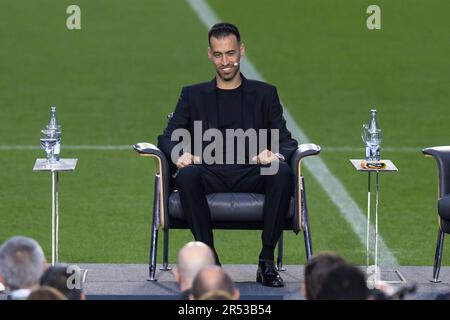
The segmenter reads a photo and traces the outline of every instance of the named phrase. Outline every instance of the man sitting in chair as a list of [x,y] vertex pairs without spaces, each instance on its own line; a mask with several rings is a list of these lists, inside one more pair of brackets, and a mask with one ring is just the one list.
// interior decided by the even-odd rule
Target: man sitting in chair
[[[217,264],[220,264],[214,245],[210,211],[205,194],[228,192],[245,192],[260,193],[265,195],[263,214],[262,248],[260,253],[256,280],[266,286],[275,287],[284,287],[283,280],[278,273],[274,263],[274,250],[281,234],[293,191],[293,176],[288,163],[298,144],[292,137],[286,126],[276,88],[263,82],[246,79],[240,72],[240,62],[245,50],[237,27],[228,23],[217,23],[209,31],[208,57],[215,67],[216,75],[212,81],[188,86],[183,88],[174,113],[162,135],[158,136],[158,146],[171,160],[170,164],[175,176],[175,186],[179,193],[183,211],[196,241],[204,242],[212,248],[215,254]],[[180,131],[189,133],[191,138],[184,140],[184,148],[179,149]],[[240,133],[245,131],[243,149],[234,144]],[[258,133],[256,146],[250,138],[252,130]],[[208,145],[205,142],[213,140],[213,135],[215,140]]]

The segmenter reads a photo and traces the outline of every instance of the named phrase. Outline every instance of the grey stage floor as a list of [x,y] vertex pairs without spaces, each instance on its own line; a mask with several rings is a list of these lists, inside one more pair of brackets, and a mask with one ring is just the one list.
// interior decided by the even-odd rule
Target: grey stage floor
[[[173,275],[170,271],[161,271],[158,267],[157,274],[158,281],[147,281],[148,275],[148,266],[135,264],[77,264],[80,268],[88,270],[84,287],[85,293],[92,298],[102,299],[110,297],[116,299],[120,298],[149,299],[176,299],[178,294],[178,288]],[[303,283],[303,272],[304,266],[292,265],[286,266],[286,271],[280,272],[285,282],[285,288],[275,288],[265,287],[255,282],[256,265],[223,265],[224,269],[232,278],[240,290],[242,299],[270,299],[274,300],[285,299],[304,299],[301,287]],[[417,288],[415,293],[406,295],[404,299],[434,299],[438,294],[450,291],[450,267],[441,268],[440,277],[441,283],[435,284],[430,282],[432,275],[432,267],[403,266],[396,269],[401,275],[391,269],[382,269],[382,280],[395,280],[402,283],[391,283],[392,287],[397,290],[403,287],[415,284]]]
[[[170,300],[177,299],[178,288],[173,275],[170,271],[160,271],[159,266],[156,274],[158,281],[147,281],[148,275],[148,265],[140,264],[88,264],[80,263],[76,266],[87,271],[83,288],[88,299],[157,300]],[[301,288],[303,284],[303,272],[304,266],[294,265],[288,265],[281,275],[285,282],[285,288],[275,288],[265,287],[255,282],[256,265],[223,265],[225,270],[235,282],[241,293],[241,300],[303,300],[304,296]],[[440,277],[441,283],[435,284],[430,282],[432,274],[432,267],[414,266],[404,266],[396,268],[400,275],[391,269],[382,269],[382,280],[394,280],[402,283],[390,284],[394,290],[416,284],[416,292],[404,296],[409,300],[427,300],[434,299],[437,295],[450,291],[450,267],[441,268]],[[6,299],[5,293],[0,293],[0,300]]]

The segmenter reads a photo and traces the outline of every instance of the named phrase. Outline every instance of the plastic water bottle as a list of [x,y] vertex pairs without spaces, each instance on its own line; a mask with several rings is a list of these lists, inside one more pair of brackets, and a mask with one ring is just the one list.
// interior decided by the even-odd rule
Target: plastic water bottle
[[56,142],[53,148],[53,157],[55,161],[59,161],[60,160],[61,140],[61,125],[58,124],[56,113],[56,107],[52,106],[51,109],[50,117],[49,122],[46,127],[49,131],[50,130],[54,131],[52,136],[56,138]]

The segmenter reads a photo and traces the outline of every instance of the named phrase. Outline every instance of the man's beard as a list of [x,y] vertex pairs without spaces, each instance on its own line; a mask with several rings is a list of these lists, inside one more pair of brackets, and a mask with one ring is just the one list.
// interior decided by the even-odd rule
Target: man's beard
[[220,70],[216,70],[216,71],[220,78],[224,81],[232,81],[236,76],[239,72],[239,68],[237,68],[233,67],[233,72],[232,72],[228,74],[221,73]]

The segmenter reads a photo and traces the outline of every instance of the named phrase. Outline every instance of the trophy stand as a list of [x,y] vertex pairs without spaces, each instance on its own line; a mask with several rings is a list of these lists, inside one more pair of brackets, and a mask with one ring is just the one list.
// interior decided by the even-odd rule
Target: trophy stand
[[59,171],[74,171],[77,163],[77,159],[61,159],[59,161],[52,163],[48,162],[47,159],[41,159],[37,159],[33,168],[33,172],[40,171],[46,171],[51,172],[52,178],[52,192],[51,196],[52,200],[52,259],[51,261],[52,265],[58,262],[59,222]]
[[[381,280],[381,271],[378,265],[378,240],[379,230],[378,226],[379,186],[379,172],[397,172],[398,170],[391,160],[380,160],[374,163],[382,164],[381,167],[374,168],[365,165],[367,160],[359,159],[350,159],[351,163],[358,172],[368,172],[368,191],[367,214],[366,239],[366,262],[368,278],[368,285],[373,286],[375,281],[382,281],[388,283],[406,283],[405,279],[398,270],[386,270],[382,272],[395,272],[400,280]],[[370,230],[371,208],[371,177],[372,173],[375,173],[375,232],[374,255],[374,265],[370,265]]]

